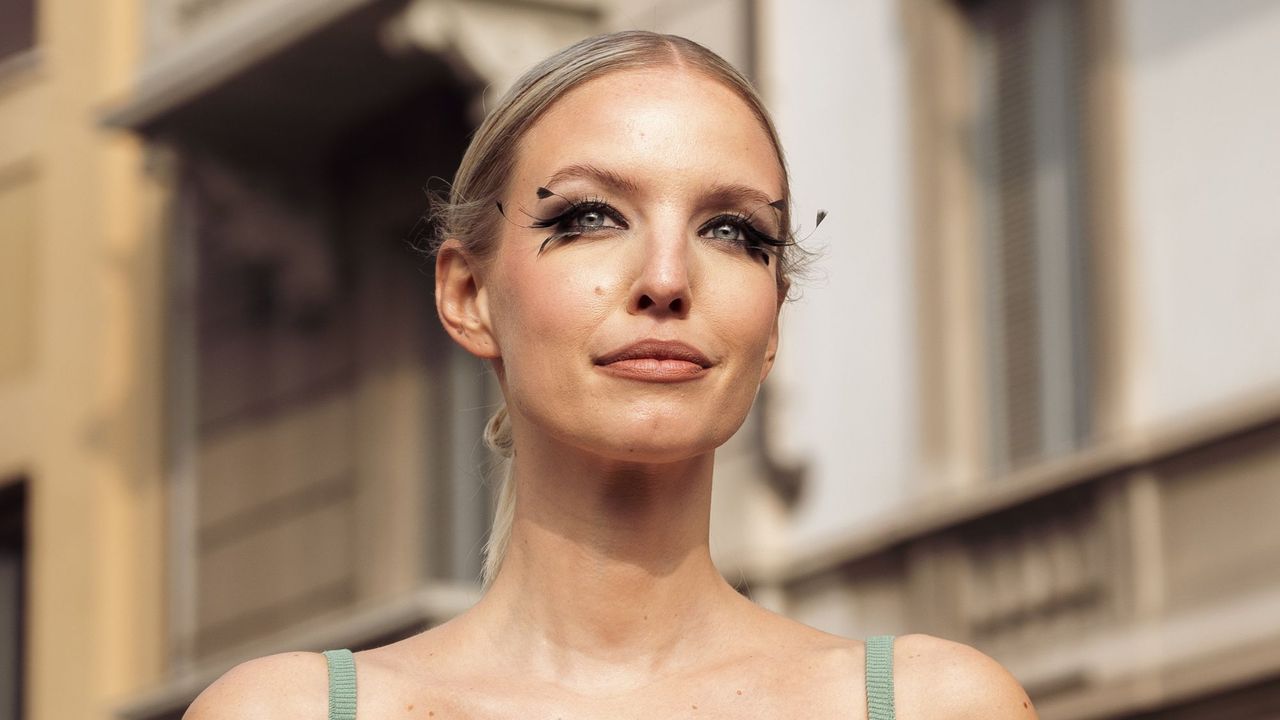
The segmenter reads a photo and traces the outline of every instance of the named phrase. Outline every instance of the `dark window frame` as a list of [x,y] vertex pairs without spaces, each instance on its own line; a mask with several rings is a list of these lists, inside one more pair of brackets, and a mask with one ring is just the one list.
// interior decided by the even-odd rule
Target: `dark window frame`
[[35,0],[0,0],[0,66],[9,60],[34,50],[37,44],[37,22],[38,8]]
[[4,642],[0,649],[0,670],[4,675],[0,680],[0,716],[19,718],[24,716],[25,699],[24,694],[26,658],[26,598],[29,562],[28,557],[28,483],[22,478],[0,482],[0,565],[4,569],[0,574],[0,580],[14,580],[0,585],[0,612],[0,621],[4,626],[0,631],[0,637]]

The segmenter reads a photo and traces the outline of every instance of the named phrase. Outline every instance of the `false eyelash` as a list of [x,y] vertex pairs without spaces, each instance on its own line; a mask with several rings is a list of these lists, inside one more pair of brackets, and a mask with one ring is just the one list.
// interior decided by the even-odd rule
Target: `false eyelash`
[[579,200],[567,201],[568,205],[557,215],[547,218],[535,218],[530,227],[537,228],[544,228],[554,226],[582,211],[591,210],[601,211],[612,210],[612,206],[602,198],[595,196],[590,196]]
[[[598,211],[608,216],[616,222],[626,225],[625,218],[604,199],[595,196],[579,200],[573,200],[541,186],[536,189],[537,198],[546,199],[553,196],[561,198],[568,206],[558,214],[548,218],[540,218],[522,209],[520,211],[533,220],[531,224],[518,226],[530,229],[551,227],[560,225],[570,218],[585,211]],[[548,245],[555,241],[583,234],[582,229],[564,229],[545,238],[539,246],[538,254],[542,253]],[[507,217],[503,206],[499,200],[497,204],[499,212],[510,221]]]
[[720,214],[703,225],[699,230],[700,234],[720,224],[727,222],[736,226],[744,235],[743,245],[749,250],[759,251],[767,266],[774,251],[765,248],[778,248],[797,244],[795,240],[787,240],[773,236],[757,228],[752,221],[756,213],[765,207],[770,207],[781,212],[785,210],[786,204],[785,199],[780,199],[765,204],[748,214],[737,212]]
[[[826,210],[820,209],[817,212],[813,230],[817,229],[828,215]],[[784,199],[779,199],[765,205],[767,207],[772,207],[781,212],[786,210],[786,204]],[[782,244],[789,245],[796,245],[799,241],[790,241]]]
[[569,205],[554,217],[535,220],[529,227],[536,228],[546,228],[555,227],[559,229],[542,241],[539,247],[539,255],[543,252],[547,246],[554,242],[588,233],[593,233],[612,228],[603,226],[599,228],[587,229],[567,224],[572,219],[588,212],[598,212],[626,228],[625,219],[607,201],[597,197],[590,197],[580,200],[568,201]]
[[[758,229],[749,221],[762,207],[771,207],[779,211],[786,210],[786,200],[781,198],[762,206],[747,216],[740,213],[724,213],[703,224],[698,233],[702,233],[719,222],[730,221],[737,225],[749,242],[743,243],[747,248],[761,251],[767,264],[771,253],[763,248],[768,247],[778,248],[800,244],[797,239],[786,240],[774,237]],[[612,215],[614,220],[625,225],[625,220],[614,208],[601,198],[594,197],[577,201],[572,200],[543,186],[535,188],[538,199],[546,199],[554,196],[563,199],[568,205],[562,212],[551,218],[538,218],[522,208],[521,212],[535,221],[531,225],[518,225],[527,228],[544,228],[559,224],[575,214],[586,209],[600,211]],[[539,255],[552,241],[582,234],[582,231],[563,231],[547,237],[539,246]],[[816,231],[828,215],[827,210],[818,210],[811,234]],[[510,222],[501,201],[495,201],[499,213]]]
[[[791,233],[791,239],[787,240],[773,237],[760,231],[747,221],[752,216],[747,216],[740,226],[752,240],[754,247],[764,253],[767,265],[769,251],[765,251],[762,246],[765,245],[777,248],[788,246],[795,246],[808,239],[818,228],[828,215],[828,211],[820,209],[816,214],[814,226],[803,239],[796,239],[795,233]],[[780,211],[785,210],[786,204],[782,198],[767,204],[766,207],[772,207]],[[704,230],[723,218],[722,216],[702,226]]]
[[731,212],[718,215],[706,222],[698,230],[699,235],[718,226],[727,224],[735,227],[742,233],[743,239],[737,242],[749,250],[759,252],[767,265],[770,263],[770,258],[773,253],[766,248],[771,247],[775,248],[794,244],[794,241],[788,241],[777,238],[757,228],[751,221],[754,214],[749,215],[739,212]]

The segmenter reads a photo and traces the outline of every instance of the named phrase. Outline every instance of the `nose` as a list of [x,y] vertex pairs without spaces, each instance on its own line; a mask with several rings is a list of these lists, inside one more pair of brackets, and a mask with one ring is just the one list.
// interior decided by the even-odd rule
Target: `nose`
[[644,250],[646,254],[634,279],[629,301],[629,311],[633,314],[652,314],[679,317],[685,316],[690,312],[691,296],[690,272],[687,241],[672,232],[661,238],[651,238],[646,241]]

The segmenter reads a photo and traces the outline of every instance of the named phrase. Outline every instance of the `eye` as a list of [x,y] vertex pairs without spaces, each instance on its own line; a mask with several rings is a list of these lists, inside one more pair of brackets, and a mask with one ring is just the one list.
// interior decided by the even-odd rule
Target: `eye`
[[533,227],[554,227],[558,234],[565,233],[572,234],[596,231],[611,228],[625,228],[627,225],[621,214],[605,202],[598,200],[587,200],[572,203],[558,215],[534,223]]
[[576,222],[568,223],[566,229],[574,228],[586,230],[603,228],[608,218],[606,214],[602,209],[586,208],[582,208],[576,214],[566,219],[576,219]]
[[730,222],[722,222],[713,226],[710,231],[715,238],[720,240],[741,242],[745,239],[742,230],[737,224]]
[[773,248],[779,246],[783,243],[754,227],[746,216],[731,214],[721,214],[703,225],[699,232],[699,236],[722,242],[737,244],[757,256],[767,265],[774,254]]
[[549,245],[584,235],[599,234],[628,227],[625,218],[615,209],[605,201],[597,199],[590,199],[572,202],[556,216],[536,221],[531,227],[542,228],[551,228],[555,231],[543,241],[539,249],[539,253],[543,252]]

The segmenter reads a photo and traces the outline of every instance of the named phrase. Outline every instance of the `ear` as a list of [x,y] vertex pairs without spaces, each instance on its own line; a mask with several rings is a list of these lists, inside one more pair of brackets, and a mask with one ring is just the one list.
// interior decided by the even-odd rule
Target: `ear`
[[438,314],[446,331],[456,342],[473,355],[486,359],[500,358],[500,350],[493,334],[488,308],[487,293],[474,258],[468,255],[457,240],[451,238],[445,241],[437,251],[435,275],[435,297]]
[[779,341],[779,322],[780,312],[775,315],[769,340],[766,349],[765,360],[762,367],[760,378],[760,385],[764,383],[772,368],[776,357]]

